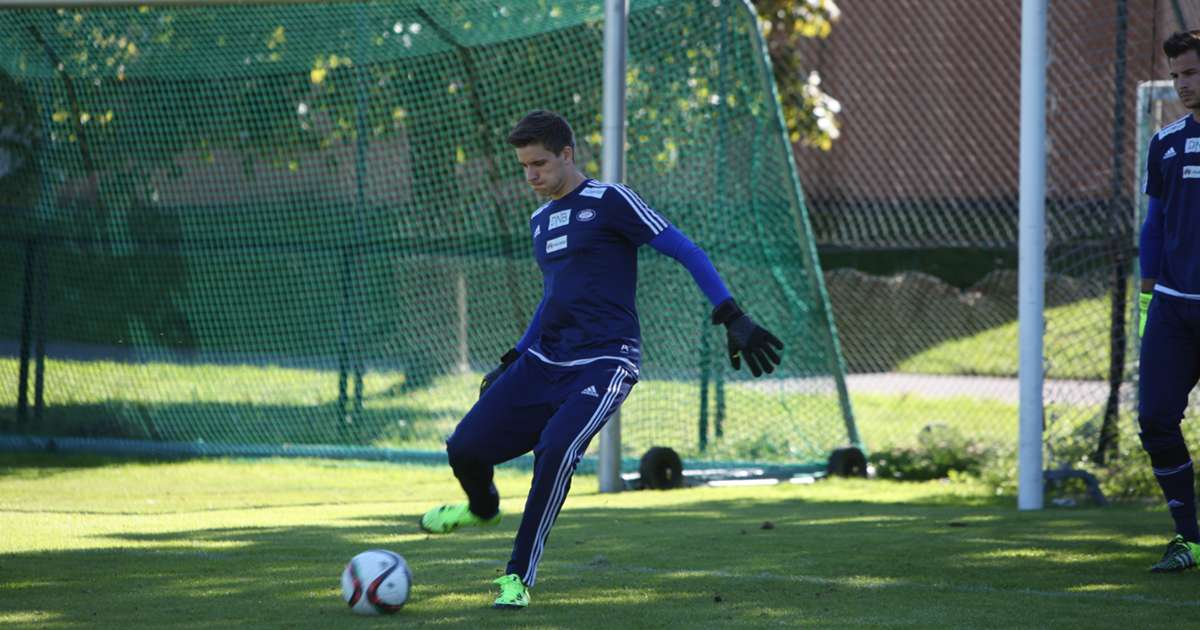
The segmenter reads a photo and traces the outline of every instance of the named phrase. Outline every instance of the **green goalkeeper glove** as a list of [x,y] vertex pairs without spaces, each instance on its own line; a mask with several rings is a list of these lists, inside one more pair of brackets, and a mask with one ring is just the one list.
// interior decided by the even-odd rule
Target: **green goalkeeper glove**
[[1141,292],[1139,295],[1138,332],[1140,338],[1144,335],[1144,331],[1147,319],[1148,311],[1153,296],[1153,292]]
[[514,348],[506,352],[500,359],[500,365],[485,375],[481,382],[480,389],[480,398],[484,393],[501,375],[506,369],[520,357],[520,353]]

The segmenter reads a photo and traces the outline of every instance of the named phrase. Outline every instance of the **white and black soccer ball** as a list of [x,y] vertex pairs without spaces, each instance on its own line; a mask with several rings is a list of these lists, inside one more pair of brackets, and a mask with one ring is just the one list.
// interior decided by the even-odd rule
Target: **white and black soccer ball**
[[390,551],[377,549],[363,552],[353,557],[344,569],[341,580],[343,598],[354,613],[366,615],[392,614],[398,612],[405,604],[409,596],[412,580],[410,569],[402,556]]

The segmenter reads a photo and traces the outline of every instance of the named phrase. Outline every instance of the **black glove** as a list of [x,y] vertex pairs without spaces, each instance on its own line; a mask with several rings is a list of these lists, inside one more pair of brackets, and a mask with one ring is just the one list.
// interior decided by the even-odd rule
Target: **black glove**
[[752,373],[756,378],[764,372],[772,373],[781,360],[776,350],[783,350],[783,343],[770,332],[757,324],[737,306],[732,298],[717,306],[712,313],[712,324],[724,324],[727,329],[728,348],[731,366],[735,369],[740,369],[740,357],[744,357]]
[[484,393],[500,376],[507,368],[519,358],[520,354],[515,348],[506,352],[500,359],[500,365],[485,375],[481,381],[480,390],[480,398]]

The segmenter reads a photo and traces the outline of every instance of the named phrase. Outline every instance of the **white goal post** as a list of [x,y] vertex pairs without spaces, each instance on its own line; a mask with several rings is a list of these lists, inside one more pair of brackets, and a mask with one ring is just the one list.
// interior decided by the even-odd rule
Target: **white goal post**
[[1043,365],[1045,234],[1046,124],[1047,0],[1023,0],[1021,35],[1021,75],[1019,191],[1019,282],[1018,294],[1019,364],[1018,510],[1034,510],[1043,508]]
[[[619,182],[624,180],[624,152],[626,115],[625,108],[626,86],[625,82],[627,37],[628,0],[605,0],[604,55],[602,130],[603,139],[602,176],[605,181]],[[620,492],[624,486],[621,474],[621,444],[620,415],[619,410],[610,418],[600,435],[597,469],[599,491],[603,493]]]

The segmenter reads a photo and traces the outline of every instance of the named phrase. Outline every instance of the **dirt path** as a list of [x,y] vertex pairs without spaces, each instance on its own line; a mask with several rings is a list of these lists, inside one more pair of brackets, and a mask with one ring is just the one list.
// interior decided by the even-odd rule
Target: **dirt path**
[[[847,375],[847,386],[851,394],[909,395],[938,398],[964,397],[990,399],[1015,405],[1019,403],[1019,382],[1018,378],[956,375],[930,375],[899,373],[869,373]],[[1056,379],[1046,381],[1043,388],[1043,404],[1104,405],[1109,393],[1108,383],[1101,381]],[[741,385],[765,392],[832,392],[834,387],[831,378],[797,378],[753,382],[747,381]],[[1132,388],[1127,386],[1122,388],[1122,397],[1131,395]]]

